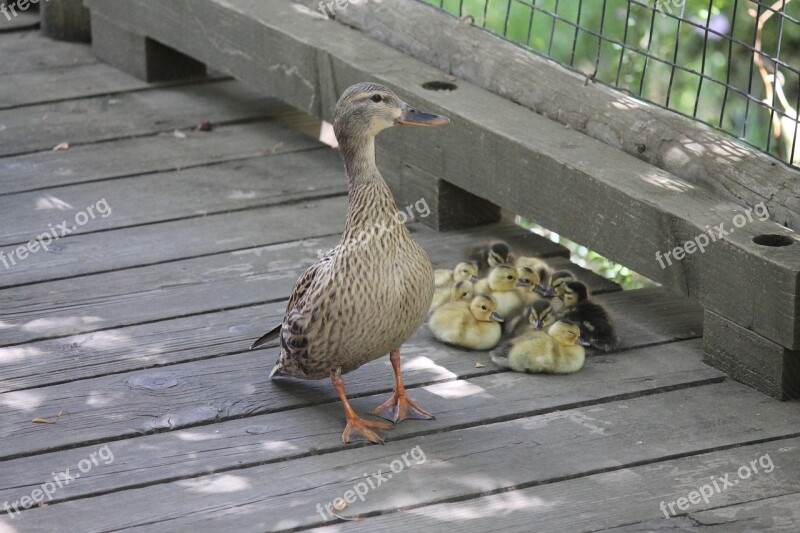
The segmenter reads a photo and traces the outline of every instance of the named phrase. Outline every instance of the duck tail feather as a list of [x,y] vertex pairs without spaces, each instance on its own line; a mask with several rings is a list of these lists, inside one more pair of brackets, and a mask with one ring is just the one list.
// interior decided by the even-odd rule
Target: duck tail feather
[[278,337],[280,333],[282,325],[278,325],[258,339],[251,345],[250,350],[256,349],[257,348]]

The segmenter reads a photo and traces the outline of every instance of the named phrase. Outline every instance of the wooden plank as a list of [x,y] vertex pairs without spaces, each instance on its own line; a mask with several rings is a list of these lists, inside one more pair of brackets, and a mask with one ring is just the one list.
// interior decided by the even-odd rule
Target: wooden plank
[[4,14],[0,18],[0,34],[7,32],[16,32],[36,29],[40,23],[39,16],[35,13],[16,11],[16,15],[12,15],[12,11],[8,11],[11,20]]
[[[331,235],[332,220],[343,224],[346,210],[343,198],[303,203],[303,217],[308,239],[184,260],[109,272],[62,281],[47,282],[4,289],[2,293],[7,302],[0,317],[3,334],[0,345],[18,344],[35,340],[100,330],[133,323],[139,323],[234,307],[263,303],[287,298],[295,280],[323,253],[339,241],[340,235],[316,238],[320,235]],[[451,263],[477,238],[498,232],[501,226],[484,227],[479,231],[460,230],[443,239],[434,231],[419,227],[416,240],[428,250],[432,261]],[[567,252],[565,248],[517,227],[507,226],[502,234],[512,243],[526,243],[519,249],[543,256]],[[281,225],[272,229],[273,235],[281,236]]]
[[[467,528],[471,531],[607,531],[612,532],[677,530],[690,531],[796,531],[800,484],[795,474],[800,466],[800,439],[793,438],[763,443],[611,471],[581,478],[496,494],[480,498],[416,508],[347,524],[347,531],[377,531],[401,529],[411,522],[417,528],[435,533]],[[736,480],[738,468],[767,455],[776,467],[769,473],[761,472],[720,493],[713,489],[713,479],[721,487],[726,485],[717,479],[728,474],[731,481]],[[710,483],[714,494],[705,501],[690,505],[688,514],[672,505],[680,515],[666,519],[660,508],[661,502],[670,503]],[[342,523],[319,529],[320,533],[342,531]]]
[[[285,301],[273,303],[125,327],[120,327],[9,347],[0,347],[0,392],[27,389],[156,366],[161,366],[242,352],[272,324],[277,324],[285,311]],[[620,339],[619,351],[701,337],[702,328],[702,312],[682,298],[654,290],[645,295],[646,291],[632,291],[599,298],[617,320]],[[439,351],[450,349],[435,341],[426,328],[422,328],[411,341]],[[455,350],[470,363],[480,362],[490,369],[495,368],[486,354]],[[611,364],[618,360],[616,354],[603,354],[598,360]]]
[[[147,84],[115,68],[99,63],[89,63],[59,69],[0,76],[0,109],[4,109],[91,96],[108,95],[128,91],[133,91],[152,88]],[[57,84],[52,83],[55,76],[59,78]]]
[[11,74],[19,74],[27,72],[37,72],[50,69],[62,69],[68,66],[75,66],[90,63],[98,63],[89,46],[72,43],[55,42],[42,36],[37,32],[20,32],[16,33],[0,34],[0,47],[3,51],[3,60],[0,64],[0,76]]
[[56,2],[45,1],[40,5],[42,24],[42,33],[56,40],[91,42],[91,31],[90,14],[88,8],[84,6],[83,0],[60,0]]
[[[673,387],[695,386],[723,377],[722,373],[702,364],[699,343],[693,341],[629,352],[613,365],[590,360],[585,370],[571,377],[567,387],[562,380],[513,374],[480,375],[470,360],[447,351],[437,354],[435,363],[420,353],[415,358],[405,357],[409,365],[407,378],[429,377],[438,368],[441,382],[413,390],[414,397],[424,398],[426,408],[436,411],[437,419],[428,423],[403,423],[390,432],[389,439],[395,441],[476,425],[489,421],[539,414],[571,406],[583,406],[608,400],[662,392]],[[58,500],[95,494],[113,490],[270,462],[289,461],[313,453],[326,454],[350,447],[341,443],[341,408],[326,382],[312,385],[320,405],[285,410],[286,400],[275,405],[276,412],[258,415],[259,407],[249,401],[248,416],[201,426],[110,442],[115,459],[113,464],[82,475],[82,481],[56,496]],[[4,461],[0,470],[0,501],[16,499],[14,494],[28,492],[54,471],[62,471],[99,447],[94,445]],[[372,376],[372,388],[386,387],[390,369],[385,361],[369,372],[357,371]],[[360,412],[383,401],[384,394],[369,393],[353,401]],[[366,376],[353,380],[347,377],[349,389],[362,391],[371,382]],[[285,384],[279,387],[296,396],[295,404],[309,387]],[[94,414],[95,420],[109,418],[108,406],[97,407]],[[252,376],[239,384],[247,390],[254,386]],[[64,429],[53,426],[42,430],[60,431]],[[169,455],[151,452],[170,449]],[[262,360],[263,369],[267,369],[269,360]],[[468,379],[454,377],[475,374]],[[29,444],[27,451],[35,451]]]
[[[385,446],[368,446],[145,487],[34,509],[26,513],[25,522],[34,528],[53,523],[90,524],[100,530],[140,527],[142,531],[163,531],[164,527],[179,530],[215,531],[222,527],[237,531],[271,531],[325,524],[315,507],[335,499],[372,472],[389,472],[393,461],[418,446],[417,459],[388,478],[384,490],[372,490],[364,501],[349,504],[347,515],[377,513],[451,499],[473,498],[487,492],[534,485],[662,461],[666,453],[675,458],[797,435],[800,430],[800,415],[794,407],[770,400],[740,384],[729,382],[625,400],[390,442]],[[99,513],[86,518],[86,508],[117,508],[116,513]],[[662,421],[673,417],[677,409],[687,415],[667,426]],[[758,429],[752,423],[767,407],[773,416],[758,418]],[[497,462],[498,453],[504,455],[504,469]],[[536,468],[522,468],[518,465],[536,465]]]
[[[63,240],[64,244],[73,236],[129,226],[198,217],[246,208],[280,204],[310,197],[346,193],[346,180],[341,169],[341,160],[335,151],[319,149],[312,151],[290,152],[165,173],[158,173],[16,194],[5,198],[13,207],[0,211],[0,245],[23,244],[65,220],[70,231]],[[94,217],[87,217],[88,207],[99,204]]]
[[291,113],[291,108],[272,99],[258,96],[235,81],[222,81],[141,92],[128,93],[32,106],[17,110],[13,109],[0,111],[0,123],[16,134],[0,145],[0,156],[15,155],[51,149],[64,141],[76,145],[163,132],[192,127],[203,121],[220,124]]
[[[730,139],[680,115],[643,102],[600,84],[585,83],[585,78],[510,42],[499,39],[478,27],[462,23],[456,18],[414,0],[401,0],[397,3],[363,2],[335,10],[336,22],[358,29],[372,37],[443,71],[488,90],[581,132],[629,155],[646,161],[734,203],[754,205],[764,201],[776,222],[800,231],[800,172],[783,164],[776,164],[774,158]],[[314,10],[318,10],[318,1],[300,0]]]
[[706,362],[724,371],[733,378],[759,390],[779,400],[800,399],[800,350],[789,350],[710,311],[706,311],[704,321]]
[[[570,237],[682,294],[690,295],[704,306],[790,349],[800,349],[800,315],[796,312],[800,285],[800,246],[794,233],[773,221],[746,220],[742,227],[719,238],[703,252],[687,255],[678,263],[662,269],[656,257],[722,224],[730,231],[735,217],[745,216],[741,207],[673,175],[468,83],[460,83],[456,91],[430,91],[423,88],[425,82],[441,79],[443,73],[373,39],[281,1],[226,0],[174,1],[156,17],[147,16],[155,7],[153,0],[93,1],[93,6],[98,12],[211,65],[224,65],[227,72],[314,115],[330,118],[337,95],[349,84],[369,78],[387,85],[414,104],[451,117],[450,127],[432,132],[392,132],[378,137],[378,149],[393,154],[384,161],[410,162],[427,173]],[[796,244],[780,248],[757,245],[752,238],[766,234],[782,235]],[[269,65],[249,52],[265,47],[271,50]],[[751,306],[750,302],[767,299],[771,306]],[[172,27],[182,23],[186,30],[177,35]],[[199,23],[185,25],[187,12]],[[204,28],[215,26],[212,42]],[[403,169],[396,165],[389,175],[401,174]],[[739,280],[733,290],[729,280]],[[566,205],[564,191],[571,191]]]
[[0,172],[3,176],[1,194],[16,193],[150,173],[172,171],[264,155],[303,150],[320,146],[316,140],[272,120],[218,127],[211,132],[198,132],[193,128],[181,131],[185,139],[170,132],[149,136],[74,147],[67,151],[49,151],[10,157],[0,158]]

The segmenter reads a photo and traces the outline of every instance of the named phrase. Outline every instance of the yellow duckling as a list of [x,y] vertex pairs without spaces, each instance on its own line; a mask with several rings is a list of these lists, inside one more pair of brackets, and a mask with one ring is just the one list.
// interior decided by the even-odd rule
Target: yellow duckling
[[518,274],[515,268],[507,264],[503,264],[493,268],[488,277],[479,281],[474,286],[475,294],[491,294],[495,299],[497,303],[497,314],[504,319],[512,316],[520,311],[524,304],[522,295],[517,291],[518,279]]
[[491,357],[494,362],[500,366],[508,368],[518,372],[537,373],[572,373],[581,369],[585,359],[585,352],[584,347],[589,343],[580,337],[580,329],[578,325],[570,321],[562,320],[553,324],[547,331],[537,331],[524,335],[513,340],[501,349],[492,352]]
[[526,266],[521,267],[517,267],[518,279],[518,286],[517,290],[521,295],[524,305],[528,306],[533,304],[536,301],[542,298],[541,294],[536,291],[541,287],[540,282],[540,278],[536,271]]
[[451,288],[437,288],[434,294],[433,300],[429,312],[430,314],[439,307],[450,301],[464,301],[468,302],[473,298],[474,294],[473,285],[470,281],[463,280],[456,282]]
[[458,346],[475,350],[487,350],[496,346],[501,337],[501,327],[499,323],[502,319],[496,312],[496,303],[492,297],[487,295],[479,295],[474,297],[470,303],[459,301],[446,303],[434,311],[430,318],[428,325],[434,336],[440,341]]
[[443,269],[438,269],[434,270],[434,282],[437,289],[450,287],[456,282],[465,280],[472,281],[477,281],[477,268],[474,264],[467,262],[460,262],[453,270]]
[[526,267],[534,271],[539,276],[540,282],[543,285],[535,289],[542,295],[546,295],[548,287],[544,286],[551,277],[552,271],[551,267],[544,261],[539,258],[520,256],[514,264],[517,268]]

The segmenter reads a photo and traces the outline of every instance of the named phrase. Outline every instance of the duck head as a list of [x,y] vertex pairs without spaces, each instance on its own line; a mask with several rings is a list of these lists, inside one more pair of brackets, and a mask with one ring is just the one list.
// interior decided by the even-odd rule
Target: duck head
[[447,117],[420,111],[403,101],[392,91],[384,86],[372,83],[363,82],[353,85],[344,91],[335,108],[333,126],[337,140],[341,144],[352,138],[364,139],[374,137],[383,130],[396,125],[423,126],[440,126],[450,123]]
[[504,292],[514,290],[518,282],[518,274],[515,268],[506,264],[502,264],[493,268],[488,277],[490,287],[492,291]]
[[535,329],[542,329],[547,328],[553,324],[555,320],[550,301],[543,299],[534,302],[531,308],[530,306],[528,319],[530,324],[534,326]]
[[588,288],[581,281],[570,281],[565,284],[564,291],[562,297],[565,307],[574,307],[588,300],[589,296]]
[[576,280],[575,276],[570,272],[565,270],[554,272],[551,277],[549,290],[546,296],[551,297],[555,296],[561,298],[566,287],[566,283],[572,281]]
[[486,322],[494,321],[503,322],[503,319],[496,313],[497,306],[496,301],[490,295],[478,295],[470,303],[470,310],[474,318],[479,321]]
[[473,285],[470,281],[466,280],[462,280],[455,283],[451,290],[451,299],[454,301],[470,301],[472,298],[474,293],[473,290]]
[[525,266],[517,267],[518,279],[518,286],[522,288],[527,292],[533,291],[540,284],[540,277],[532,268]]
[[469,281],[474,283],[478,280],[477,276],[478,270],[476,266],[469,262],[461,262],[453,269],[453,277],[455,281]]
[[548,333],[559,345],[566,346],[576,345],[589,346],[589,342],[582,338],[580,329],[578,325],[571,321],[565,320],[561,320],[556,322],[548,329]]

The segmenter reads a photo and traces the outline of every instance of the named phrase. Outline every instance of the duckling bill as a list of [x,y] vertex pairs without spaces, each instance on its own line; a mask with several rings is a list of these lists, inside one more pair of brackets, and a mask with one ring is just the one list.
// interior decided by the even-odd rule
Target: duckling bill
[[[376,166],[374,137],[393,125],[440,126],[448,123],[450,119],[414,109],[383,85],[360,83],[346,89],[335,108],[333,127],[342,155],[349,184],[349,206],[344,232],[338,244],[304,273],[294,285],[282,323],[253,343],[251,350],[277,338],[280,343],[280,355],[269,377],[282,376],[311,380],[329,377],[343,405],[347,424],[341,438],[348,443],[352,430],[373,442],[384,442],[377,430],[389,430],[392,425],[359,417],[348,401],[342,375],[389,353],[395,379],[394,393],[387,402],[370,411],[396,423],[411,416],[427,419],[434,418],[407,396],[401,376],[400,347],[425,321],[434,291],[434,273],[427,254],[413,239],[404,225],[396,223],[397,210],[394,198]],[[369,241],[369,246],[347,246],[378,227],[390,229]]]

